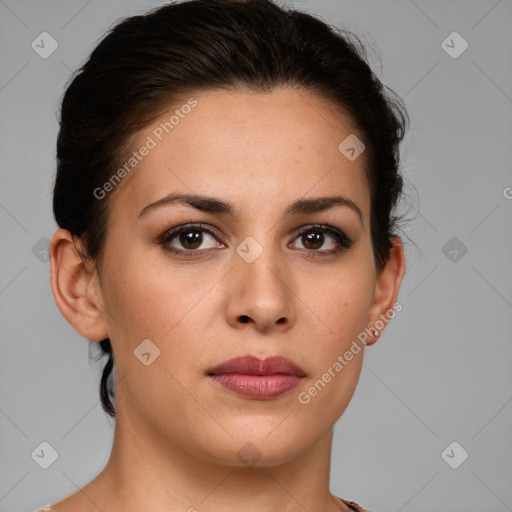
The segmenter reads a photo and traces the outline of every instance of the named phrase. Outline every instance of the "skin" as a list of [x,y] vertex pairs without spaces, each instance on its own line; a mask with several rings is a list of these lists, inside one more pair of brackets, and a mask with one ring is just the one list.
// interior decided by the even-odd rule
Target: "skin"
[[[80,259],[68,231],[60,229],[53,236],[51,248],[51,282],[56,304],[74,329],[93,342],[110,337],[116,360],[117,415],[112,453],[103,471],[80,491],[53,505],[56,512],[164,510],[171,511],[328,511],[349,510],[328,491],[333,428],[352,398],[361,370],[363,349],[306,405],[298,402],[298,393],[308,390],[351,345],[355,338],[395,305],[405,269],[404,247],[397,237],[386,267],[377,274],[370,239],[370,199],[363,155],[351,162],[337,149],[341,141],[356,131],[347,115],[330,103],[304,90],[281,88],[269,93],[211,91],[193,95],[199,104],[172,129],[109,196],[108,232],[101,269]],[[298,388],[278,398],[264,401],[242,397],[213,385],[206,372],[226,359],[249,354],[259,357],[279,354],[297,363],[306,374]],[[220,236],[205,234],[193,258],[174,255],[157,242],[164,231],[190,222],[205,224]],[[237,215],[206,213],[186,205],[174,204],[152,209],[138,219],[141,209],[172,192],[202,194],[232,203]],[[287,206],[298,199],[329,196],[340,193],[360,207],[363,221],[351,208],[336,206],[324,211],[282,217]],[[336,255],[328,252],[338,244],[332,235],[319,233],[318,245],[297,234],[302,227],[319,223],[337,227],[355,242]],[[160,355],[147,367],[133,354],[137,346],[148,337],[160,349]],[[250,235],[264,251],[249,264],[235,250]],[[261,457],[253,466],[239,459],[238,452],[250,441]],[[139,148],[161,121],[170,119],[167,113],[141,133],[134,149]],[[176,237],[167,246],[186,251],[188,247]],[[378,339],[378,334],[367,341],[369,346]]]

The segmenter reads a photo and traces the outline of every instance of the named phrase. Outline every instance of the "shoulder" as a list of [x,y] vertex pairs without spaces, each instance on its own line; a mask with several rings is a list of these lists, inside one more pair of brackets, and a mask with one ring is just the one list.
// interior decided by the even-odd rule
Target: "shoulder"
[[[337,497],[338,499],[352,510],[356,512],[371,512],[371,511],[363,507],[355,502],[347,500],[345,500],[339,497]],[[49,506],[45,506],[37,510],[36,512],[54,512],[53,508]]]
[[371,512],[371,511],[352,501],[343,499],[339,497],[337,498],[351,510],[352,510],[356,512]]

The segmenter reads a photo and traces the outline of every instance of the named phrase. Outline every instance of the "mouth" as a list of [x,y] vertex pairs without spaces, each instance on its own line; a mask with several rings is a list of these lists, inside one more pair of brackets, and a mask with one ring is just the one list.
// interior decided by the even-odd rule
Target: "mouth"
[[297,365],[288,359],[278,356],[274,356],[262,359],[251,356],[245,356],[238,358],[231,359],[211,369],[207,374],[213,383],[229,391],[242,396],[260,400],[266,400],[279,397],[289,392],[300,384],[301,379],[306,376],[305,372]]

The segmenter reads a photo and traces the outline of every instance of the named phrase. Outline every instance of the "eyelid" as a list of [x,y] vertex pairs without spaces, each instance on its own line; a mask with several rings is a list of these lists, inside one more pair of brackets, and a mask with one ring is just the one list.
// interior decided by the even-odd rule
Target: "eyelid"
[[189,223],[181,224],[167,230],[158,237],[159,243],[164,244],[168,241],[187,229],[201,231],[205,231],[209,233],[213,236],[222,240],[223,238],[222,233],[213,226],[205,223],[196,223],[193,222]]

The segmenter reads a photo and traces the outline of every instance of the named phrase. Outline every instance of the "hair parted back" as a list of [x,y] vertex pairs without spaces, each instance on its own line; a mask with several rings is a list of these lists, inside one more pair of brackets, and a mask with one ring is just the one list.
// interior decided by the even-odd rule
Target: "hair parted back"
[[[68,230],[80,244],[78,248],[82,258],[92,260],[101,270],[101,259],[107,231],[109,197],[100,201],[92,192],[104,184],[127,158],[134,137],[175,103],[195,93],[214,89],[268,92],[279,86],[290,86],[313,92],[340,107],[349,114],[363,140],[371,202],[370,230],[376,267],[379,272],[388,260],[399,219],[395,211],[404,184],[399,169],[399,146],[408,125],[408,116],[402,101],[374,75],[368,63],[364,46],[354,34],[328,25],[312,15],[279,5],[271,0],[187,0],[172,3],[153,9],[146,14],[125,18],[112,27],[95,48],[83,66],[77,70],[65,91],[60,108],[60,124],[57,142],[57,166],[53,200],[54,217],[59,227]],[[100,391],[102,407],[110,415],[115,417],[114,356],[109,338],[99,342],[102,354],[109,356],[101,376]]]

